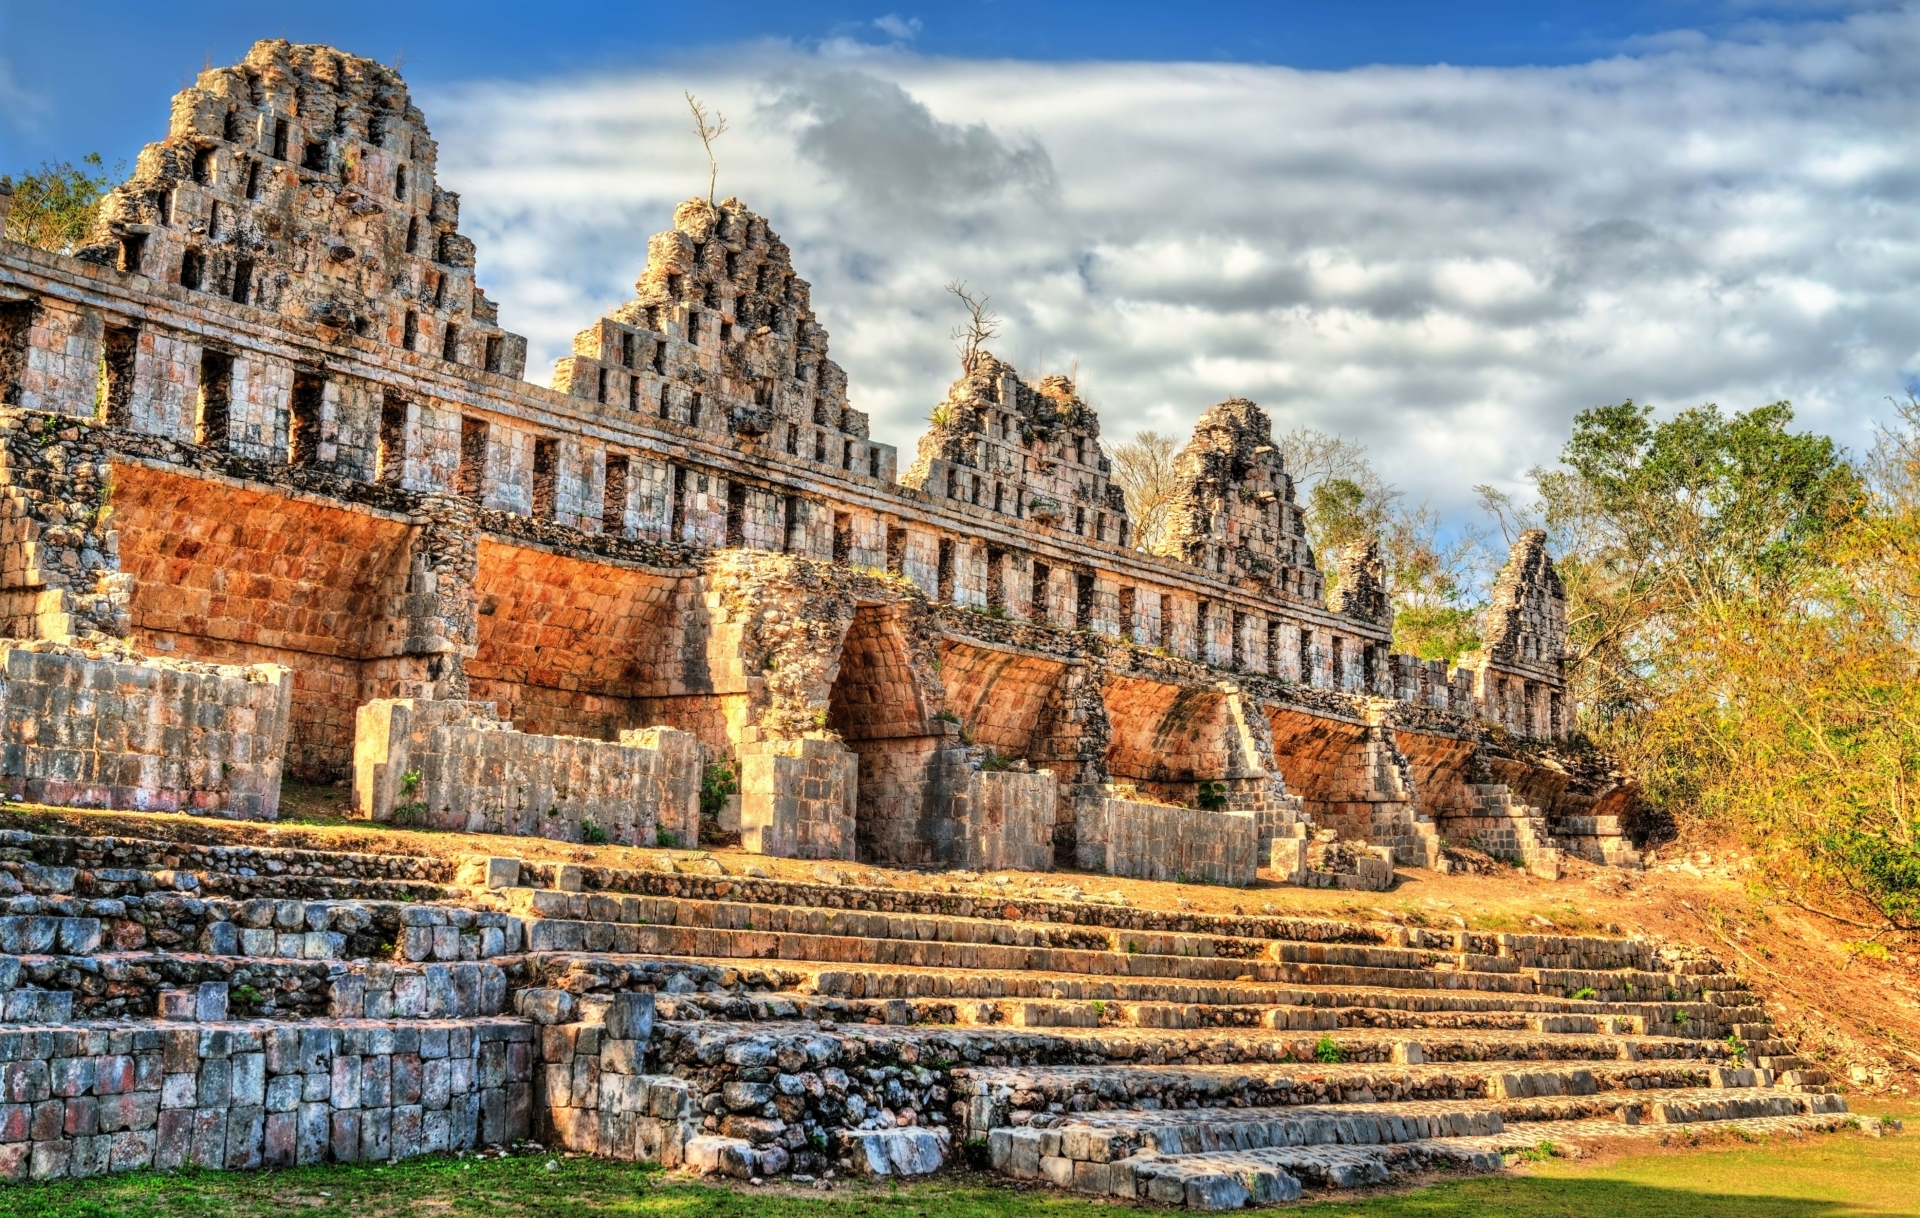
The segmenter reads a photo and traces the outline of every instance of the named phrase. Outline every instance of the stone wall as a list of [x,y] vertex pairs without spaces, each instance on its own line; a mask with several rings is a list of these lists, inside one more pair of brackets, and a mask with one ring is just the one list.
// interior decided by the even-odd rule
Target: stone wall
[[690,734],[660,727],[622,731],[618,743],[515,732],[490,703],[380,698],[358,711],[354,775],[355,813],[362,818],[420,826],[536,836],[570,841],[601,840],[628,845],[693,844],[697,841],[702,768],[699,744]]
[[784,857],[851,860],[855,857],[856,798],[861,759],[841,742],[819,733],[794,740],[771,741],[743,748],[740,758],[741,832],[744,849]]
[[69,806],[193,812],[246,819],[274,819],[277,814],[292,678],[290,670],[274,666],[226,667],[140,660],[124,653],[89,654],[80,648],[37,643],[0,645],[0,665],[4,665],[4,724],[0,724],[0,780],[14,799]]
[[1080,868],[1133,878],[1246,886],[1254,882],[1261,859],[1256,820],[1253,813],[1209,810],[1148,802],[1126,797],[1124,787],[1081,815],[1078,827],[1077,861]]
[[11,1050],[0,1072],[0,1180],[82,1177],[135,1169],[287,1167],[326,1162],[381,1162],[516,1141],[529,1135],[534,1028],[518,1020],[306,1021],[299,1024],[226,1020],[224,982],[205,1021],[57,1025],[10,1033]]
[[964,790],[953,802],[955,818],[962,827],[962,846],[952,865],[972,870],[1050,870],[1054,860],[1053,834],[1058,798],[1055,777],[1048,771],[1031,772],[970,770]]

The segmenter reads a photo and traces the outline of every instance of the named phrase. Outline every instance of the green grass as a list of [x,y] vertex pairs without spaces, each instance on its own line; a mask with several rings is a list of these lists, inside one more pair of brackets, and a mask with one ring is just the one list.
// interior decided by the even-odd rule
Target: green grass
[[[392,1167],[324,1167],[257,1173],[141,1173],[76,1182],[0,1187],[0,1213],[13,1218],[378,1218],[420,1215],[555,1218],[570,1215],[649,1218],[1107,1218],[1148,1211],[1006,1186],[977,1175],[903,1186],[843,1184],[821,1195],[787,1185],[777,1189],[706,1186],[663,1175],[649,1166],[564,1158],[548,1173],[548,1155],[483,1160],[423,1159]],[[1519,1173],[1443,1181],[1411,1192],[1302,1205],[1317,1218],[1855,1218],[1920,1214],[1920,1135],[1876,1139],[1850,1135],[1724,1142],[1689,1152],[1640,1153],[1603,1162],[1549,1158]]]

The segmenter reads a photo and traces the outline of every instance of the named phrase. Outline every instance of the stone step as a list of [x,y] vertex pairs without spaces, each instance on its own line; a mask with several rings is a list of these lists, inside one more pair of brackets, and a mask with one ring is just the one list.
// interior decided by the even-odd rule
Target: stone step
[[[1666,1022],[1677,1008],[1642,1004],[1609,1004],[1525,995],[1370,987],[1315,987],[1259,982],[1199,982],[1174,979],[1093,977],[1085,974],[993,971],[878,965],[851,968],[805,960],[753,960],[602,953],[540,953],[527,959],[537,983],[587,990],[659,989],[702,1002],[692,991],[737,993],[747,988],[848,1001],[928,1000],[955,1004],[951,1015],[935,1008],[934,1022],[996,1022],[990,1013],[967,1021],[960,1003],[1029,1000],[1063,1003],[1134,1003],[1176,1011],[1195,1026],[1254,1026],[1265,1022],[1256,1007],[1295,1007],[1285,1018],[1290,1031],[1355,1025],[1363,1011],[1375,1026],[1486,1026],[1482,1017],[1524,1014],[1586,1015],[1629,1020],[1628,1030],[1692,1040],[1723,1038],[1722,1024],[1759,1015],[1758,1009],[1685,1005],[1691,1019],[1686,1027]],[[1226,1018],[1225,1009],[1248,1007],[1246,1017]],[[881,1013],[888,1022],[911,1022],[908,1018]]]
[[904,1025],[915,1024],[1049,1028],[1153,1029],[1180,1031],[1265,1029],[1282,1032],[1353,1030],[1407,1040],[1407,1033],[1444,1037],[1456,1031],[1543,1033],[1547,1043],[1571,1043],[1565,1038],[1605,1036],[1642,1038],[1632,1042],[1643,1056],[1726,1056],[1730,1051],[1722,1043],[1694,1038],[1644,1038],[1645,1017],[1528,1014],[1508,1011],[1454,1014],[1445,1018],[1410,1016],[1383,1019],[1381,1010],[1366,1007],[1328,1008],[1250,1003],[1237,1005],[1146,1003],[1095,1000],[1071,1002],[1025,999],[842,999],[814,994],[724,990],[708,993],[665,995],[658,1001],[663,1020],[715,1019],[736,1022],[803,1020]]
[[[1489,1032],[1433,1033],[1347,1031],[1302,1035],[1280,1031],[1217,1029],[1175,1033],[1130,1027],[1084,1028],[1008,1028],[876,1023],[855,1026],[892,1029],[892,1043],[917,1042],[933,1055],[975,1060],[984,1055],[1016,1056],[1027,1063],[1228,1064],[1234,1063],[1469,1064],[1495,1070],[1553,1069],[1564,1063],[1616,1062],[1684,1063],[1689,1076],[1709,1084],[1712,1069],[1728,1065],[1726,1047],[1710,1042]],[[786,1036],[798,1025],[678,1020],[675,1005],[660,1004],[661,1026],[680,1036],[695,1027],[724,1028],[743,1041],[767,1029]]]
[[1386,1144],[1439,1137],[1496,1134],[1504,1131],[1503,1116],[1498,1107],[1481,1102],[1418,1101],[1392,1104],[1306,1105],[1287,1108],[1206,1108],[1172,1111],[1133,1111],[1081,1114],[1058,1118],[1052,1126],[1002,1127],[988,1133],[992,1167],[1024,1179],[1048,1174],[1042,1163],[1048,1158],[1107,1163],[1144,1151],[1164,1156],[1285,1146],[1336,1144]]
[[995,1128],[989,1135],[994,1168],[1005,1171],[1010,1156],[1031,1174],[1037,1161],[1052,1156],[1077,1161],[1112,1162],[1143,1151],[1163,1156],[1319,1144],[1371,1145],[1440,1138],[1498,1135],[1515,1123],[1605,1119],[1625,1124],[1690,1122],[1814,1114],[1845,1110],[1840,1098],[1765,1091],[1731,1093],[1721,1089],[1683,1089],[1637,1092],[1610,1091],[1582,1097],[1295,1106],[1283,1108],[1202,1108],[1165,1111],[1141,1110],[1070,1114],[1036,1126]]
[[205,951],[212,954],[318,959],[389,955],[411,960],[488,958],[520,950],[520,921],[505,914],[450,905],[390,900],[328,900],[204,898],[172,887],[114,897],[18,896],[6,902],[7,913],[0,914],[0,953],[15,955],[79,955],[154,947]]
[[1297,1199],[1302,1181],[1320,1188],[1341,1189],[1386,1183],[1398,1176],[1439,1167],[1455,1170],[1497,1171],[1508,1155],[1546,1143],[1565,1147],[1626,1137],[1663,1137],[1680,1130],[1736,1129],[1753,1136],[1828,1131],[1844,1126],[1850,1119],[1842,1114],[1823,1113],[1633,1127],[1599,1119],[1515,1124],[1494,1135],[1438,1138],[1376,1145],[1319,1145],[1208,1152],[1168,1157],[1147,1153],[1103,1165],[1059,1159],[1037,1177],[1077,1191],[1201,1210],[1234,1209]]
[[[78,956],[0,956],[0,1021],[45,1022],[62,1001],[70,1019],[140,1018],[157,1016],[161,993],[217,983],[231,992],[234,1011],[277,1018],[304,1018],[331,1015],[382,1018],[462,1017],[497,1014],[507,1007],[508,979],[501,967],[489,962],[432,963],[350,962],[282,958],[221,956],[202,953],[130,952]],[[47,997],[13,999],[12,993]]]
[[[1256,939],[1410,947],[1516,957],[1525,968],[1649,968],[1655,953],[1646,941],[1601,935],[1523,934],[1410,927],[1388,922],[1373,923],[1272,915],[1226,914],[1140,909],[1091,901],[1062,901],[1007,892],[945,893],[841,883],[814,883],[746,877],[678,874],[647,870],[582,866],[577,869],[586,892],[567,895],[621,897],[633,895],[700,901],[1065,924],[1130,931],[1170,931]],[[556,889],[554,864],[521,863],[520,872],[548,890]],[[583,904],[567,914],[574,920],[619,920],[587,912]]]
[[627,955],[679,955],[741,959],[766,959],[1016,973],[1039,971],[1104,976],[1148,977],[1192,981],[1233,981],[1479,991],[1524,994],[1535,993],[1533,980],[1524,974],[1449,972],[1163,955],[1113,951],[791,933],[767,930],[735,930],[528,918],[525,925],[525,947],[529,953],[603,952]]
[[1421,1065],[1239,1063],[1231,1065],[968,1065],[954,1069],[954,1093],[965,1105],[967,1128],[976,1131],[1021,1124],[1037,1114],[1084,1114],[1103,1110],[1244,1107],[1477,1099],[1511,1101],[1601,1095],[1635,1100],[1643,1093],[1714,1086],[1713,1067],[1707,1063],[1591,1061],[1518,1068],[1511,1062],[1464,1062]]
[[[646,925],[950,943],[1098,951],[1145,955],[1237,959],[1403,969],[1438,967],[1477,972],[1519,973],[1522,966],[1516,958],[1446,950],[1303,942],[1161,931],[1123,930],[1065,924],[747,904],[513,888],[501,893],[511,911],[524,917],[529,930],[541,919],[587,924]],[[603,927],[586,932],[603,937],[618,934]]]

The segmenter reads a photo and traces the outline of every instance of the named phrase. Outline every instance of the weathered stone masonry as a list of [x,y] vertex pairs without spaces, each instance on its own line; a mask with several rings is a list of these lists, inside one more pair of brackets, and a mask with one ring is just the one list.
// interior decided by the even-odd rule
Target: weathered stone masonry
[[[521,380],[525,347],[474,283],[474,245],[458,231],[458,197],[438,185],[426,122],[391,69],[322,47],[260,42],[240,65],[202,72],[75,258],[0,246],[0,435],[5,435],[0,604],[10,638],[118,648],[116,663],[270,666],[292,674],[274,765],[313,779],[346,775],[361,748],[388,749],[397,733],[361,710],[374,703],[445,724],[426,799],[361,765],[368,814],[424,802],[427,816],[516,831],[688,833],[682,812],[615,814],[631,731],[672,728],[675,803],[705,764],[724,761],[743,777],[736,828],[759,849],[934,867],[1079,864],[1134,871],[1114,844],[1179,839],[1194,875],[1250,880],[1245,823],[1263,864],[1272,844],[1335,834],[1426,863],[1454,819],[1481,841],[1550,866],[1562,819],[1581,852],[1618,860],[1617,783],[1555,768],[1553,742],[1567,734],[1562,595],[1539,536],[1523,538],[1499,584],[1484,651],[1455,671],[1389,654],[1391,618],[1362,553],[1331,604],[1264,412],[1240,398],[1207,410],[1179,463],[1185,487],[1164,554],[1135,551],[1094,413],[1062,376],[1031,384],[983,350],[948,391],[909,471],[867,431],[784,242],[739,200],[686,202],[649,246],[633,300],[581,331],[548,390]],[[522,770],[563,762],[585,786],[571,813],[536,817],[476,790],[512,791]],[[238,784],[233,799],[188,786],[159,801],[264,816]],[[100,783],[75,802],[139,803],[142,781]],[[1510,799],[1512,783],[1550,798],[1543,810]]]

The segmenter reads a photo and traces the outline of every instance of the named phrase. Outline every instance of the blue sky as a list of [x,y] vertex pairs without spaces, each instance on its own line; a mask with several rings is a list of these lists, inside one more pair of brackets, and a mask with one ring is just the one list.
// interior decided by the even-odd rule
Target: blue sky
[[482,77],[517,80],[659,62],[700,48],[771,39],[806,47],[841,38],[879,45],[905,37],[920,54],[969,58],[1242,62],[1333,70],[1373,64],[1564,65],[1605,57],[1683,31],[1711,38],[1762,21],[1804,19],[1847,7],[1836,3],[1768,4],[1720,0],[1491,0],[1475,3],[1346,0],[1340,3],[1143,3],[1133,0],[1073,3],[973,0],[926,6],[755,0],[709,3],[421,3],[348,0],[242,3],[121,3],[0,0],[0,59],[10,68],[12,104],[0,109],[0,153],[9,165],[94,151],[128,158],[148,136],[144,116],[203,62],[232,63],[260,36],[324,42],[391,64],[398,57],[416,88]]
[[1246,395],[1286,427],[1310,426],[1363,440],[1386,478],[1457,520],[1472,518],[1476,482],[1524,492],[1530,468],[1553,461],[1577,410],[1630,397],[1669,412],[1710,401],[1735,410],[1790,399],[1803,422],[1863,450],[1889,403],[1920,382],[1920,3],[1645,3],[1050,4],[980,0],[932,7],[737,3],[724,5],[263,3],[188,5],[0,2],[0,172],[95,150],[126,159],[164,132],[169,98],[207,62],[234,63],[261,36],[327,42],[401,67],[439,143],[439,182],[462,195],[462,220],[505,325],[530,337],[529,377],[543,381],[575,331],[629,297],[651,235],[707,177],[681,94],[690,88],[732,119],[720,149],[720,193],[743,197],[789,242],[857,406],[906,461],[953,373],[951,279],[988,291],[1007,325],[992,347],[1032,377],[1074,366],[1111,439],[1148,426],[1180,437],[1212,402]]

